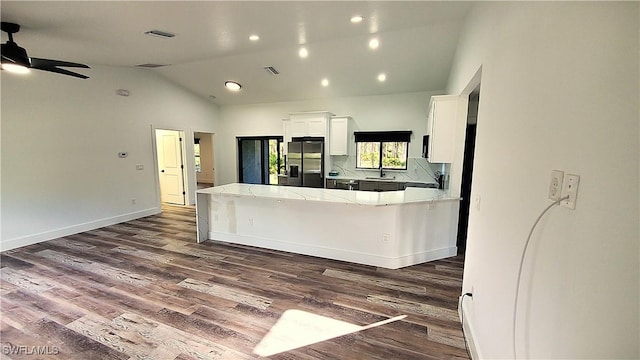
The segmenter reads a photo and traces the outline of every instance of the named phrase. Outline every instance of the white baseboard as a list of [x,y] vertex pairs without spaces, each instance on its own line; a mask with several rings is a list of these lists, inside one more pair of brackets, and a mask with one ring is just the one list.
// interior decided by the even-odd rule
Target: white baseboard
[[0,243],[0,251],[9,250],[50,240],[95,229],[148,216],[160,213],[162,208],[155,207],[107,218],[97,220],[74,225],[40,233],[20,237],[1,241]]
[[472,298],[467,297],[463,303],[459,302],[458,312],[460,317],[463,322],[462,326],[463,330],[472,360],[481,359],[485,358],[481,354],[480,350],[477,344],[477,338],[474,324],[474,320],[473,311],[470,309],[471,307]]
[[315,245],[299,243],[295,243],[286,241],[220,232],[210,231],[208,237],[213,240],[270,249],[343,261],[391,269],[397,269],[403,267],[440,259],[456,255],[457,247],[453,247],[412,254],[400,257],[385,257],[380,255],[349,251]]

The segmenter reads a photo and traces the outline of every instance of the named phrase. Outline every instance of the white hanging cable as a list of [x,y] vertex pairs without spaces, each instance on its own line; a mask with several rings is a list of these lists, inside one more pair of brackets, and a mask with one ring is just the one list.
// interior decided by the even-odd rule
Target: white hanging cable
[[525,243],[521,256],[516,284],[516,288],[514,304],[513,317],[513,344],[512,342],[513,350],[513,358],[517,360],[516,351],[516,333],[518,301],[519,295],[520,285],[523,266],[525,256],[533,233],[536,227],[544,215],[553,207],[560,204],[562,201],[567,200],[570,196],[566,196],[562,198],[555,201],[545,208],[540,214],[534,223],[530,230]]

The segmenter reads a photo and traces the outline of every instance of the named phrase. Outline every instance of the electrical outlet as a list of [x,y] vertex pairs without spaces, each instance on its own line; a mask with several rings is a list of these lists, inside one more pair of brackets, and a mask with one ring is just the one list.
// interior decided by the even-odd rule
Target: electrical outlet
[[562,205],[571,209],[575,209],[579,182],[579,175],[567,174],[564,179],[561,198],[569,196],[569,198],[563,201]]
[[139,170],[144,170],[144,165],[142,164],[136,164],[136,170],[141,171]]
[[561,198],[561,194],[562,186],[563,182],[564,172],[559,170],[553,170],[551,173],[551,180],[549,185],[549,189],[548,198],[551,200],[557,201]]
[[390,234],[385,234],[387,233],[383,234],[382,241],[384,243],[389,243],[390,239]]
[[251,226],[255,225],[254,224],[254,220],[253,218],[249,218],[248,220],[248,224]]

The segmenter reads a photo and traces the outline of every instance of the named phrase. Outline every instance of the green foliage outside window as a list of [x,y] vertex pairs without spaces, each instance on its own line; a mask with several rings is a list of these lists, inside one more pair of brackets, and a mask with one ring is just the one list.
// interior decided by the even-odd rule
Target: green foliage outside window
[[407,169],[408,146],[408,142],[357,142],[357,154],[356,167],[364,169],[379,169],[381,165],[385,169]]

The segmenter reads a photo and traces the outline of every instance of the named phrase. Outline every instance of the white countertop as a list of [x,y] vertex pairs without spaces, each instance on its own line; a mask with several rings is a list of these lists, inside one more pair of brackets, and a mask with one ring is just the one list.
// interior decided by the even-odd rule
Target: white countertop
[[367,191],[355,191],[334,189],[312,188],[285,186],[245,184],[234,183],[215,187],[198,190],[197,194],[225,195],[288,200],[296,200],[320,202],[353,204],[379,206],[426,202],[447,201],[459,201],[459,197],[452,197],[442,190],[426,188],[408,188],[403,191],[373,192]]

